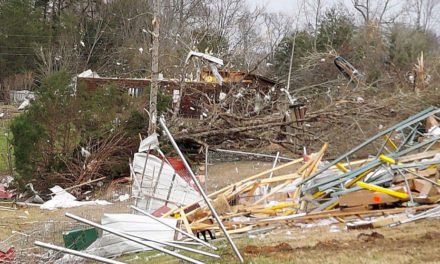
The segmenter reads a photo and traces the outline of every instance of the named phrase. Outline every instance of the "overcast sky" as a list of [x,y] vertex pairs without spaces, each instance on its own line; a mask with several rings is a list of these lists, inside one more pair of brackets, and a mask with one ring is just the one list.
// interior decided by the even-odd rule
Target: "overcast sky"
[[[251,8],[256,6],[260,7],[264,7],[268,11],[276,13],[280,12],[294,17],[300,14],[301,18],[300,20],[300,24],[305,22],[304,9],[304,0],[247,0],[248,4]],[[339,3],[344,3],[349,9],[352,7],[351,0],[322,0],[321,4],[322,6],[322,11],[329,7],[336,5]],[[309,1],[309,3],[313,3],[313,1]]]
[[267,8],[275,12],[292,13],[295,8],[297,4],[297,0],[248,0],[251,7],[256,5],[261,6],[267,6]]

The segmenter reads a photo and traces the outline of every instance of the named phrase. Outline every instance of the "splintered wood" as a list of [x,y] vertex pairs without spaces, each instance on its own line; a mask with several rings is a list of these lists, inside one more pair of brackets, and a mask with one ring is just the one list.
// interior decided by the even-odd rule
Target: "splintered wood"
[[[330,163],[323,160],[328,144],[324,144],[320,150],[302,159],[298,159],[248,177],[207,195],[225,227],[232,233],[246,232],[253,228],[269,225],[293,224],[331,217],[350,228],[379,227],[409,222],[427,217],[440,216],[440,207],[436,205],[440,200],[440,183],[439,179],[440,151],[438,144],[440,140],[440,129],[437,115],[440,110],[432,108],[411,117],[388,130],[380,133]],[[218,230],[218,226],[212,219],[212,213],[204,202],[201,201],[170,210],[163,217],[181,217],[187,230],[199,232],[209,229]],[[380,143],[381,147],[378,152],[366,159],[354,160],[352,154],[373,142]],[[291,169],[287,174],[272,177],[272,173],[281,169]],[[419,133],[417,129],[425,118],[425,133]],[[368,222],[363,217],[367,215],[381,218]],[[404,127],[410,134],[402,136]],[[406,212],[404,215],[391,215]],[[412,209],[413,214],[409,213],[408,208]]]
[[[440,198],[440,190],[437,183],[438,171],[437,167],[433,165],[407,170],[403,176],[396,171],[390,179],[392,187],[380,187],[362,182],[365,178],[379,171],[383,165],[379,164],[354,176],[341,185],[346,191],[338,195],[331,194],[333,192],[316,190],[312,193],[303,191],[305,180],[318,171],[328,145],[324,144],[319,152],[311,154],[308,160],[298,159],[251,176],[212,193],[208,197],[212,200],[213,205],[229,232],[237,234],[247,232],[254,228],[272,224],[278,224],[288,221],[314,221],[321,218],[334,217],[341,223],[347,223],[348,228],[359,228],[359,226],[348,222],[355,220],[362,215],[382,215],[377,221],[367,222],[363,221],[361,226],[372,228],[393,224],[408,217],[398,216],[383,217],[384,214],[394,214],[405,211],[402,203],[409,202],[409,191],[405,189],[407,180],[412,196],[418,204],[436,204]],[[203,201],[169,211],[163,217],[180,217],[186,229],[190,232],[199,232],[210,229],[215,231],[219,230],[217,224],[212,220],[211,212]],[[338,164],[329,168],[324,179],[347,173],[375,161],[371,158]],[[386,157],[379,157],[388,163],[399,164],[414,164],[423,159],[431,159],[440,153],[439,149],[399,157],[398,162]],[[284,175],[269,177],[271,173],[286,168],[299,168]],[[417,206],[414,211],[426,210],[433,206]],[[395,193],[402,194],[396,197]]]
[[[300,198],[301,188],[298,184],[316,171],[319,163],[323,157],[328,145],[325,143],[320,151],[311,155],[309,160],[304,163],[302,158],[290,162],[248,177],[238,182],[223,188],[209,195],[209,197],[213,202],[214,207],[228,229],[238,233],[250,230],[254,226],[258,226],[258,220],[263,220],[269,217],[282,216],[298,212],[301,202]],[[185,225],[186,229],[196,230],[207,229],[218,229],[217,225],[210,221],[211,224],[206,224],[211,218],[211,212],[205,204],[201,202],[195,206],[193,204],[173,210],[165,214],[164,217],[169,216],[181,217]],[[270,173],[286,168],[291,168],[303,162],[301,167],[289,174],[277,176],[269,178]],[[243,224],[232,219],[239,217],[246,217],[247,221]],[[186,226],[189,220],[191,227]],[[255,219],[255,223],[251,222]]]

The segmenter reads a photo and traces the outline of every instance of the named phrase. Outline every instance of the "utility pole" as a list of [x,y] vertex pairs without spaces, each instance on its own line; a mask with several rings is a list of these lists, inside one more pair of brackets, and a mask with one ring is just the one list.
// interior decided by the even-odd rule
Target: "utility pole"
[[160,0],[153,0],[153,19],[152,23],[153,27],[152,55],[152,61],[151,70],[152,74],[151,79],[151,83],[149,109],[150,114],[149,127],[148,131],[149,135],[153,134],[156,130],[157,124],[157,97],[158,89],[159,59],[159,45],[160,23],[159,19],[160,15]]

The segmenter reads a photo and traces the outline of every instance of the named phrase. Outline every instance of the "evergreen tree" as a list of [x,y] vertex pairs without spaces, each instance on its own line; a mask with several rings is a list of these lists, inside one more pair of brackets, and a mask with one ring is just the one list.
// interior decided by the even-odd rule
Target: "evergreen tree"
[[29,69],[35,68],[35,50],[38,45],[43,45],[49,42],[41,8],[33,6],[34,1],[28,0],[9,0],[0,2],[0,79],[10,75],[16,73]]

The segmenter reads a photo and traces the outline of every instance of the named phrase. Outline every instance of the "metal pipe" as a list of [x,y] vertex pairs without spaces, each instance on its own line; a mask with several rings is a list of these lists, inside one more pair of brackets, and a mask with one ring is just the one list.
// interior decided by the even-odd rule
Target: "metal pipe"
[[[376,166],[382,163],[378,160],[373,160],[363,166],[357,168],[342,175],[331,177],[331,176],[324,179],[322,181],[311,186],[306,187],[303,191],[307,192],[307,191],[317,187],[321,191],[336,185],[354,177],[359,174],[366,171],[366,170],[374,168]],[[438,140],[440,140],[440,135],[412,146],[399,152],[387,155],[392,158],[397,158],[407,154],[422,147]]]
[[402,169],[408,173],[413,174],[413,175],[429,182],[439,187],[440,187],[440,184],[436,182],[435,181],[423,176],[412,171],[408,169]]
[[39,241],[35,241],[34,244],[41,247],[58,251],[68,254],[78,256],[84,258],[93,260],[109,264],[124,264],[124,262],[122,262],[105,258],[97,256],[82,252],[54,245],[46,243]]
[[[413,197],[409,183],[407,179],[406,175],[404,175],[400,169],[396,169],[397,171],[401,176],[404,180],[405,185],[407,189],[408,194],[410,198],[410,206],[415,206],[414,198]],[[389,167],[385,167],[385,168],[391,175],[395,175],[394,174]]]
[[374,160],[361,167],[354,169],[353,170],[341,175],[338,175],[333,178],[329,177],[324,179],[320,182],[310,186],[305,187],[302,191],[306,192],[315,188],[319,188],[320,191],[322,191],[337,185],[343,183],[348,180],[354,178],[364,172],[374,168],[380,165],[381,164],[379,160]]
[[169,188],[165,204],[166,207],[168,205],[168,201],[170,198],[172,190],[174,186],[174,182],[176,177],[176,172],[174,172],[172,178],[170,185],[170,188]]
[[[411,130],[411,131],[408,135],[402,142],[398,147],[396,151],[398,151],[404,146],[408,143],[406,142],[412,142],[412,141],[414,137],[417,133],[417,130],[419,126],[417,123]],[[411,126],[410,127],[411,129]]]
[[144,178],[147,165],[150,152],[151,144],[150,144],[147,151],[146,155],[146,159],[145,161],[143,170],[142,175],[140,186],[142,189],[142,186]]
[[325,171],[331,167],[335,165],[346,157],[356,152],[369,144],[374,141],[378,138],[383,136],[389,133],[394,130],[399,130],[405,127],[411,126],[413,124],[419,122],[424,119],[430,116],[440,112],[440,109],[439,109],[432,106],[416,114],[385,130],[368,139],[364,142],[342,155],[337,158],[306,179],[304,179],[303,183],[307,182],[311,180]]
[[229,243],[230,243],[233,250],[239,259],[242,264],[244,260],[239,251],[223,224],[215,209],[211,203],[209,199],[205,193],[202,187],[196,178],[190,166],[183,155],[173,137],[167,127],[164,121],[163,117],[159,118],[159,122],[162,127],[164,131],[167,135],[171,143],[182,160],[186,168],[190,174],[193,180],[210,210],[213,216],[216,220],[220,228],[224,234]]
[[417,167],[419,168],[425,166],[436,165],[440,164],[440,159],[436,159],[434,160],[430,160],[422,162],[411,163],[403,164],[391,165],[391,168],[394,169],[405,169]]
[[[376,155],[376,159],[377,158],[381,155],[383,150],[386,149],[386,145],[389,140],[391,140],[391,138],[392,132],[388,133],[390,134],[385,135],[386,138],[385,139],[378,151]],[[349,158],[347,157],[346,157],[347,159]]]
[[403,177],[405,184],[408,190],[407,190],[409,195],[411,204],[410,206],[414,206],[417,204],[415,204],[411,189],[409,185],[408,179],[407,179],[406,175],[401,172],[401,170],[397,169],[398,173]]
[[209,151],[208,146],[206,146],[205,153],[205,168],[204,185],[205,191],[207,191],[207,187],[208,173],[208,157]]
[[396,157],[399,157],[407,154],[412,152],[413,151],[423,147],[429,144],[433,144],[437,141],[440,140],[440,135],[428,139],[422,142],[412,146],[399,152],[398,152]]
[[139,194],[142,194],[142,189],[139,182],[138,181],[134,172],[133,164],[131,163],[129,163],[130,170],[130,174],[133,180],[131,191],[131,194],[134,198],[133,191],[133,184],[135,184],[137,185],[139,189],[138,193],[136,193],[135,200],[135,205],[137,205],[138,204],[139,196],[140,198]]
[[107,227],[88,220],[74,215],[69,213],[65,213],[65,216],[69,218],[73,219],[77,221],[103,230],[115,235],[126,239],[132,241],[141,245],[146,246],[151,248],[162,252],[186,261],[197,264],[201,264],[204,262],[199,261],[183,255],[174,252],[164,248],[159,247],[150,242],[145,242],[139,239],[125,234],[112,228]]
[[180,241],[174,240],[172,241],[166,241],[173,244],[185,245],[196,246],[201,246],[201,244],[197,242],[184,241]]
[[164,225],[194,240],[202,244],[215,250],[217,250],[217,248],[206,242],[200,239],[195,236],[173,226],[167,223],[161,219],[157,217],[156,217],[149,213],[137,207],[133,206],[131,206],[131,208],[140,213]]
[[[152,196],[156,196],[155,195],[160,179],[163,168],[165,162],[164,159],[162,159],[158,174],[155,184],[152,190]],[[150,204],[151,206],[152,202],[150,198],[149,204]],[[152,182],[153,184],[154,176],[154,172],[153,175]],[[151,211],[151,207],[149,210]]]
[[[277,156],[266,154],[257,153],[247,152],[231,150],[219,149],[215,149],[215,151],[229,153],[245,155],[251,155],[255,156],[271,158],[275,158]],[[280,156],[279,158],[280,160],[293,161],[294,159],[289,158]]]
[[144,237],[124,232],[122,233],[124,234],[147,241],[153,242],[157,244],[161,244],[162,245],[176,248],[182,250],[207,256],[215,258],[220,258],[220,256],[219,255],[200,250],[182,246],[182,245],[172,243],[174,242],[162,241],[153,241],[150,239]]
[[348,157],[346,157],[346,162],[350,171],[351,170],[353,169],[351,165],[350,161]]
[[[155,168],[157,167],[153,167],[152,175],[151,180],[151,186],[147,188],[150,188],[148,189],[152,190],[154,182],[155,172]],[[146,205],[145,209],[148,209],[150,212],[150,209],[151,199],[148,199],[146,203]],[[154,196],[154,193],[151,195]]]

